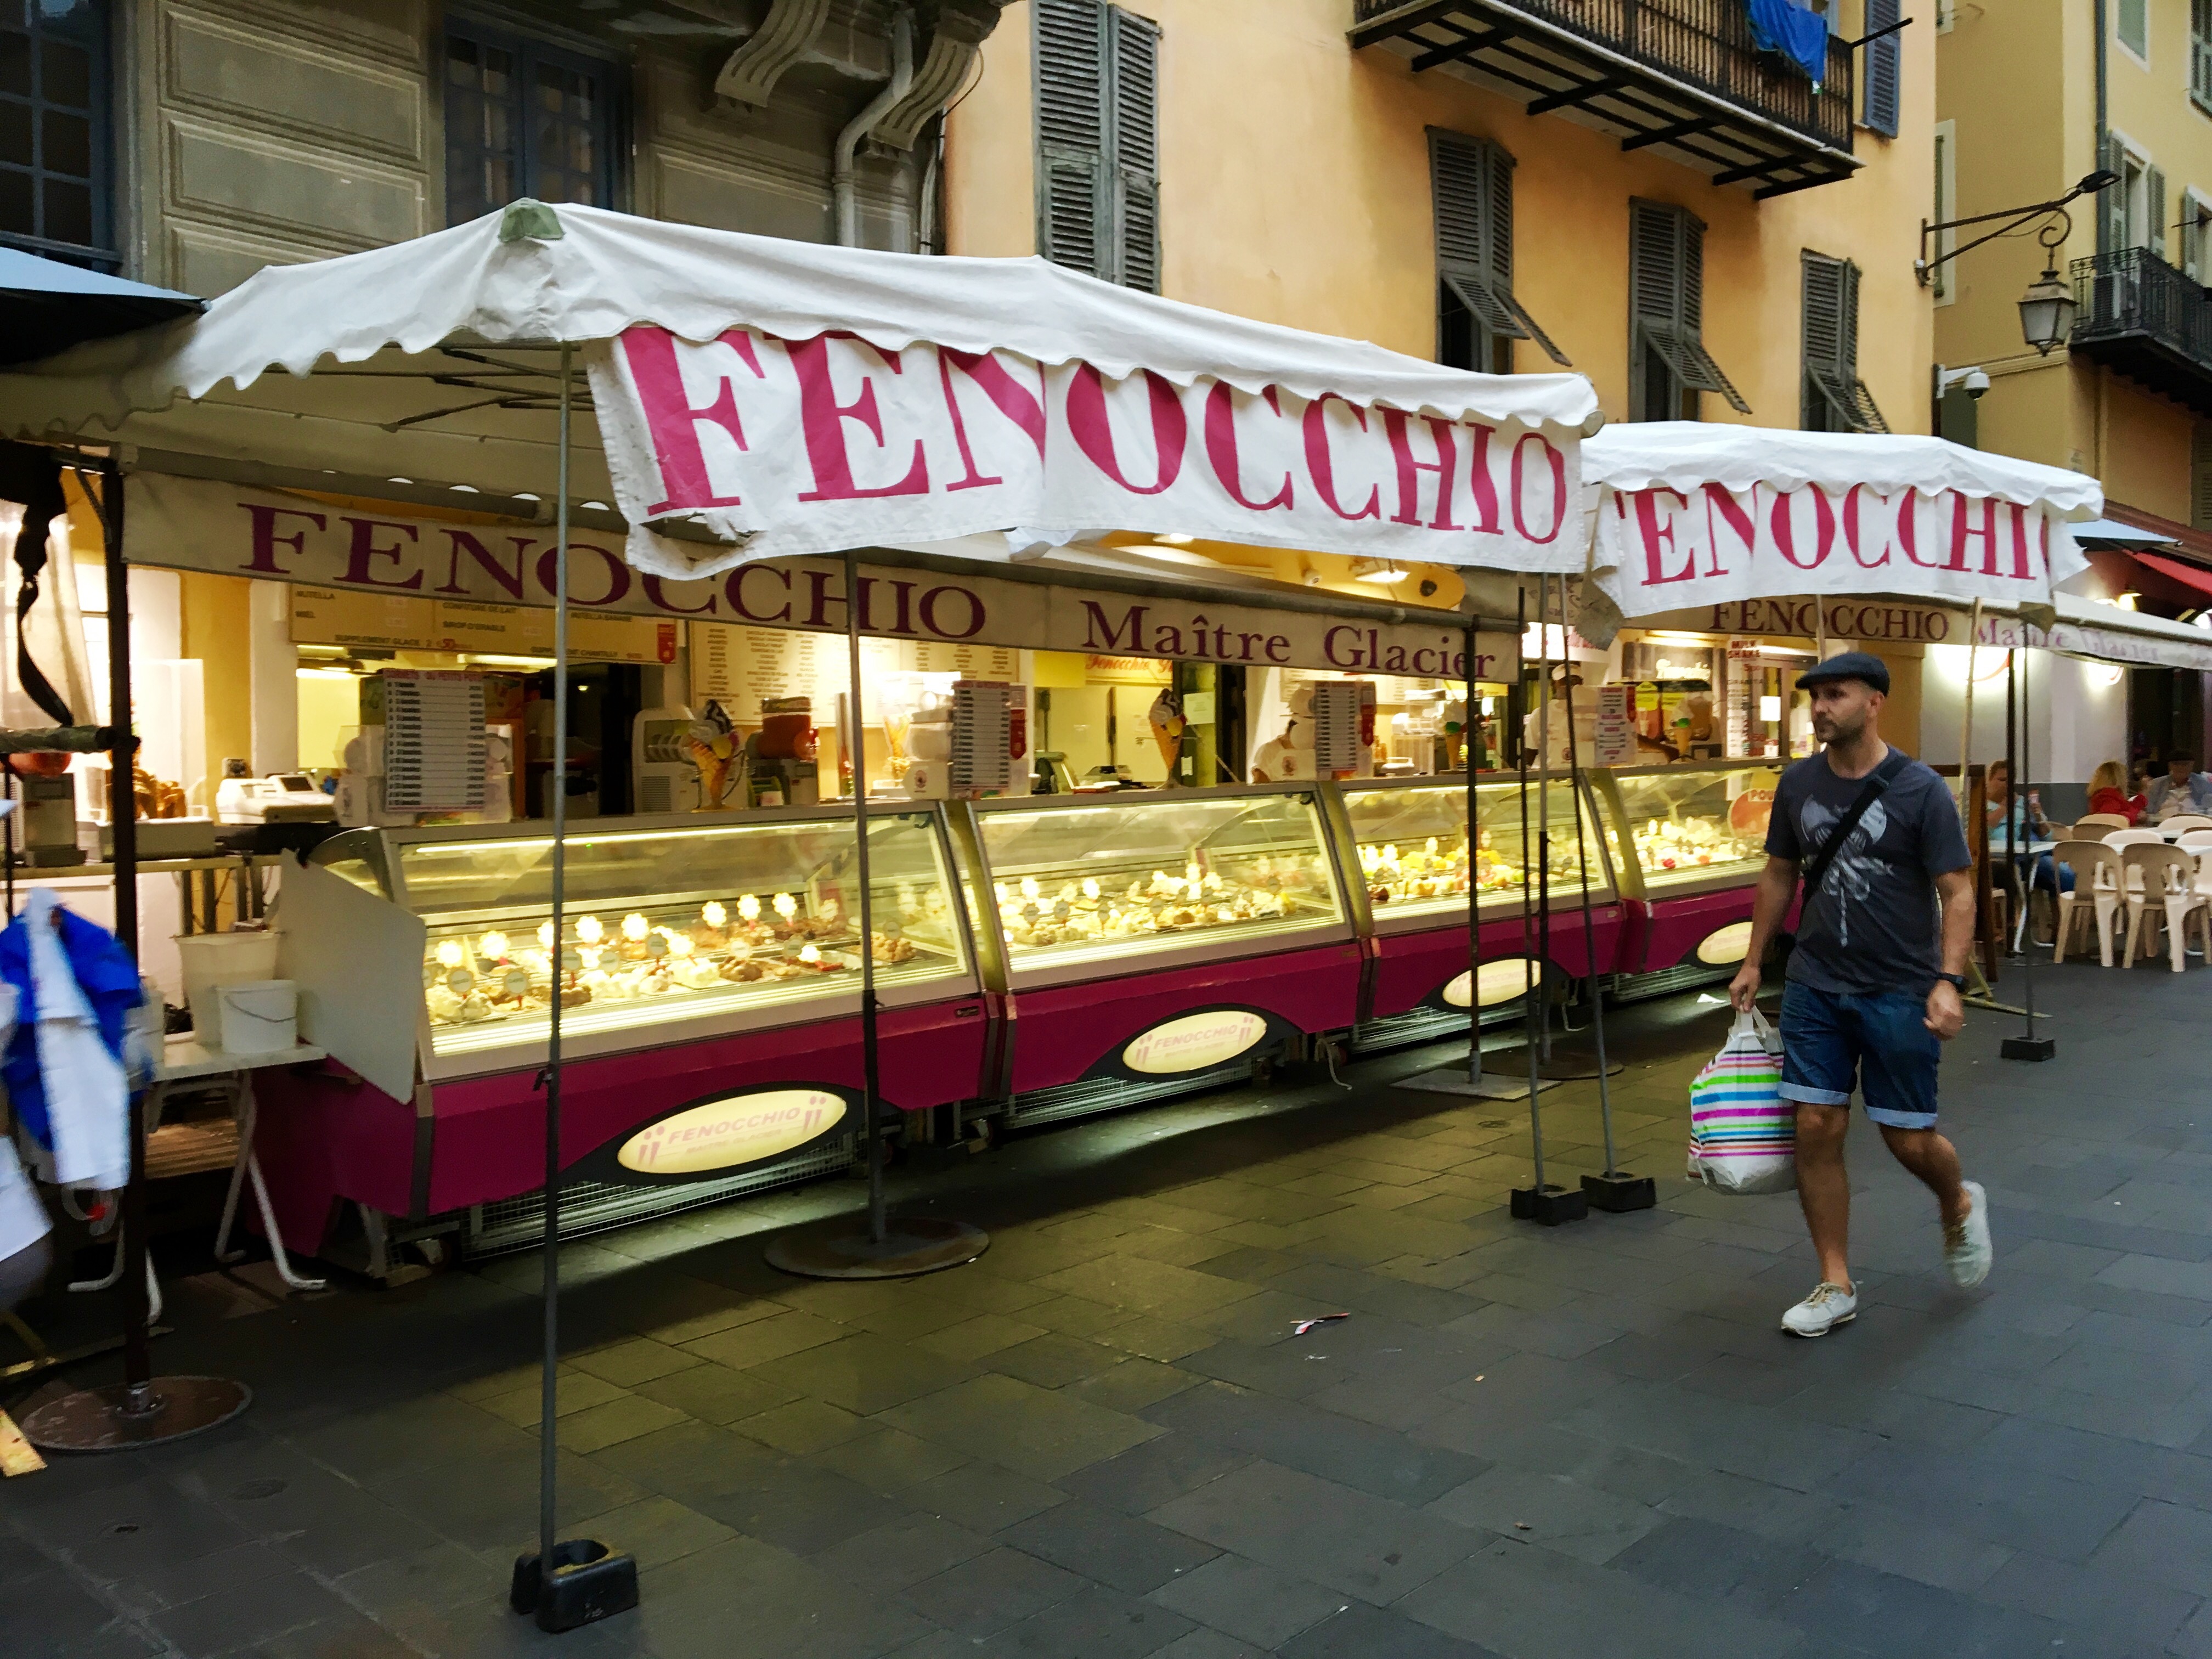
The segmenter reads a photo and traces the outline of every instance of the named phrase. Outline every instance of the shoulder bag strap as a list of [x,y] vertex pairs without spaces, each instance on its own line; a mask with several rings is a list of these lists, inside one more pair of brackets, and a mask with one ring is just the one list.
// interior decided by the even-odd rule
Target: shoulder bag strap
[[1831,866],[1875,801],[1881,797],[1911,761],[1903,751],[1893,750],[1867,779],[1860,793],[1825,844],[1805,866],[1802,873],[1805,902],[1808,904],[1818,892]]

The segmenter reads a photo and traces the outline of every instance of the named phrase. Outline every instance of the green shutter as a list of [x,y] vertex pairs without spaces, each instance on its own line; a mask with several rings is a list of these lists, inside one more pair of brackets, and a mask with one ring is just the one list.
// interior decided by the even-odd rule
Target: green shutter
[[2117,137],[2108,134],[2106,138],[2103,167],[2124,181],[2109,186],[2098,194],[2103,210],[2099,215],[2100,252],[2118,252],[2129,246],[2124,148]]
[[1512,283],[1513,210],[1512,185],[1513,158],[1498,145],[1459,134],[1430,131],[1432,197],[1437,265],[1440,283],[1493,337],[1534,340],[1559,365],[1571,364],[1514,296]]
[[1106,9],[1109,47],[1107,149],[1114,199],[1111,228],[1112,268],[1105,273],[1121,283],[1151,293],[1159,292],[1158,176],[1157,93],[1158,32],[1155,25],[1116,6]]
[[[1868,128],[1894,139],[1899,130],[1902,57],[1901,31],[1893,31],[1869,42],[1865,47],[1863,119]],[[1890,28],[1901,20],[1900,0],[1865,0],[1864,25],[1867,34]]]
[[2146,191],[2148,202],[2148,248],[2153,256],[2161,260],[2166,258],[2167,241],[2165,176],[2160,169],[2152,166],[2146,172]]
[[1883,433],[1888,429],[1856,369],[1856,351],[1860,271],[1855,264],[1806,250],[1802,256],[1803,283],[1803,387],[1802,394],[1802,426],[1807,429]]
[[1632,398],[1640,409],[1644,404],[1643,378],[1647,351],[1656,356],[1686,389],[1720,393],[1741,414],[1752,410],[1710,355],[1702,343],[1702,222],[1680,207],[1636,200],[1632,205],[1631,289]]
[[1106,209],[1103,36],[1104,9],[1098,0],[1035,0],[1034,32],[1035,86],[1038,142],[1038,252],[1048,260],[1096,276],[1107,274],[1100,264],[1105,244],[1099,230]]

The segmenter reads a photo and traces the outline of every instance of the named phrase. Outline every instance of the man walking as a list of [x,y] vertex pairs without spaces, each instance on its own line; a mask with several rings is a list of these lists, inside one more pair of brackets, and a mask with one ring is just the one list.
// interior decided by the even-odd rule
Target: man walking
[[1931,769],[1886,744],[1878,726],[1891,682],[1886,665],[1869,653],[1849,651],[1820,663],[1796,681],[1811,696],[1813,728],[1826,750],[1789,767],[1776,792],[1746,962],[1730,988],[1735,1008],[1749,1011],[1761,984],[1761,960],[1796,890],[1802,867],[1806,892],[1781,1007],[1782,1097],[1796,1103],[1796,1184],[1819,1261],[1820,1284],[1781,1319],[1785,1332],[1815,1338],[1856,1317],[1857,1300],[1848,1264],[1849,1185],[1843,1153],[1855,1083],[1891,1152],[1936,1196],[1943,1222],[1946,1263],[1954,1284],[1971,1288],[1987,1278],[1993,1254],[1983,1188],[1963,1179],[1954,1146],[1936,1128],[1941,1045],[1962,1029],[1964,973],[1974,932],[1971,856],[1948,787]]

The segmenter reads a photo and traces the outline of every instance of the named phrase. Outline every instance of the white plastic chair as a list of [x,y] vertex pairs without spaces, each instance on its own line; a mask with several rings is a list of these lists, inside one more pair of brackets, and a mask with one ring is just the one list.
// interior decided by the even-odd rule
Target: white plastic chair
[[2200,888],[2198,860],[2190,853],[2162,843],[2156,846],[2137,844],[2128,847],[2121,854],[2127,878],[2129,916],[2125,959],[2132,967],[2141,948],[2152,945],[2151,931],[2143,923],[2165,927],[2171,970],[2177,974],[2185,971],[2188,923],[2192,917],[2197,921],[2200,939],[2212,949],[2212,914],[2208,914],[2208,894]]
[[2177,831],[2190,832],[2212,830],[2212,817],[2194,814],[2179,814],[2163,819],[2158,827],[2169,836]]
[[2130,827],[2124,816],[2114,814],[2092,813],[2084,816],[2076,821],[2073,828],[2075,833],[2087,840],[2095,831],[2100,830],[2125,829]]
[[2120,902],[2122,872],[2120,854],[2100,842],[2079,839],[2060,842],[2052,852],[2055,866],[2073,872],[2075,880],[2072,890],[2062,890],[2057,895],[2057,921],[2054,942],[2054,963],[2063,962],[2076,920],[2086,924],[2094,915],[2102,966],[2113,966],[2113,923]]

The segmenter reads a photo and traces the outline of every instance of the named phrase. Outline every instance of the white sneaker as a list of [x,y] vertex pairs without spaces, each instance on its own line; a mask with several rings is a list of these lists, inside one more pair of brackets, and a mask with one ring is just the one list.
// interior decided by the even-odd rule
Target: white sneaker
[[1781,1320],[1782,1330],[1806,1339],[1826,1335],[1834,1327],[1855,1320],[1857,1299],[1854,1291],[1825,1280],[1801,1302],[1786,1310]]
[[1978,1183],[1969,1181],[1961,1183],[1972,1206],[1966,1219],[1956,1227],[1945,1227],[1945,1261],[1954,1284],[1965,1290],[1982,1285],[1990,1273],[1994,1254],[1984,1188]]

